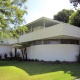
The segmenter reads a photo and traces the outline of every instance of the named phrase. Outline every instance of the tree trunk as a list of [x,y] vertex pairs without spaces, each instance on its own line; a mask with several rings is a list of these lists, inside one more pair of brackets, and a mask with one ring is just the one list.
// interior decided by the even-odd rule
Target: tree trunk
[[25,51],[26,59],[27,61],[27,50],[25,46]]
[[15,58],[17,54],[17,48],[15,48]]
[[24,58],[24,54],[23,49],[21,49],[22,55],[23,60]]

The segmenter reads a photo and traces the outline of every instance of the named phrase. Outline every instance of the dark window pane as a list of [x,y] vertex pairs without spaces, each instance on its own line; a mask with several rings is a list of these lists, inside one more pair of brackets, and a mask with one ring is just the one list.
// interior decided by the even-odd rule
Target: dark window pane
[[50,40],[45,40],[44,39],[43,44],[50,44]]
[[59,40],[54,39],[56,40],[51,40],[51,42],[49,43],[54,44],[59,44],[60,43]]
[[36,45],[36,41],[34,41],[33,40],[32,45]]
[[69,44],[70,43],[68,39],[62,39],[60,40],[61,44]]
[[70,44],[75,44],[75,40],[70,40]]
[[41,41],[39,40],[40,41],[36,41],[36,45],[41,45],[42,43],[42,39]]
[[75,40],[75,44],[79,44],[79,40]]

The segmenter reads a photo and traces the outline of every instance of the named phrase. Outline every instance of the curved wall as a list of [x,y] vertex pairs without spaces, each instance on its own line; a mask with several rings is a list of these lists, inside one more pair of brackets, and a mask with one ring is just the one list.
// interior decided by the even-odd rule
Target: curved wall
[[44,45],[38,45],[32,46],[27,48],[27,55],[28,59],[35,59],[47,61],[57,61],[55,60],[64,61],[76,61],[76,55],[78,55],[79,51],[79,45],[71,44],[53,44],[55,45],[51,44],[48,44]]

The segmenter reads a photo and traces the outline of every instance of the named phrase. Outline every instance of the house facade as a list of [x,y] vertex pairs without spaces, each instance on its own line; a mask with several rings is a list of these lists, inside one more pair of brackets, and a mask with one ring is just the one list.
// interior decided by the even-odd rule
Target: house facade
[[[76,61],[76,57],[79,53],[79,50],[80,46],[79,48],[80,34],[80,28],[72,25],[61,22],[54,20],[44,17],[42,17],[38,19],[28,24],[27,23],[28,31],[28,32],[18,37],[20,38],[16,39],[13,39],[9,40],[9,43],[10,49],[7,50],[11,50],[14,54],[15,52],[15,47],[11,47],[14,45],[19,44],[25,44],[26,46],[26,50],[25,50],[27,54],[27,58],[30,59],[36,59],[42,61],[40,60],[47,61],[57,61],[55,60],[64,61]],[[21,53],[20,49],[16,50],[19,51]]]

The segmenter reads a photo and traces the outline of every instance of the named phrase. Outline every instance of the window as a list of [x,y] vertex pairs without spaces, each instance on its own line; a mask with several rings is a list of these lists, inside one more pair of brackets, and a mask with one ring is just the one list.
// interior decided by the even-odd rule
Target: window
[[70,40],[70,44],[75,44],[75,40]]
[[59,40],[54,39],[56,40],[51,40],[51,42],[49,43],[54,44],[59,44],[60,43]]
[[66,39],[61,39],[60,42],[62,44],[70,44],[70,40]]
[[33,40],[32,45],[36,45],[36,41],[34,41]]
[[42,40],[38,40],[40,41],[36,41],[36,45],[41,45],[42,44]]
[[78,44],[79,46],[79,40],[75,40],[75,44]]
[[30,46],[35,45],[50,44],[54,44],[52,45],[57,44],[75,44],[79,45],[79,40],[68,39],[64,39],[58,40],[60,39],[55,39],[51,40],[53,39],[50,39],[46,40],[42,40],[34,41],[29,43]]
[[44,39],[43,44],[50,44],[50,40],[45,40]]

